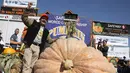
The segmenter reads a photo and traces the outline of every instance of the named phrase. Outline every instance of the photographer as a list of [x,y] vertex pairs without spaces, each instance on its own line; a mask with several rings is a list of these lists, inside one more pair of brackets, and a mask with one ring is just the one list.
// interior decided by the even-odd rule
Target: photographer
[[107,40],[103,40],[102,42],[101,38],[98,43],[97,49],[101,51],[103,55],[103,56],[107,57],[107,55],[109,47],[107,45]]

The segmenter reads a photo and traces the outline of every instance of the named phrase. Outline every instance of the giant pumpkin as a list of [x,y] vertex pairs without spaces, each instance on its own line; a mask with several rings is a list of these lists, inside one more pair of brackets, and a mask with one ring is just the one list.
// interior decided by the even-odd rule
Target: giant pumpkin
[[68,38],[66,39],[59,39],[55,42],[49,47],[44,50],[45,51],[41,53],[40,56],[39,60],[35,63],[34,68],[34,73],[116,73],[116,71],[114,67],[111,63],[109,63],[107,59],[104,57],[103,56],[101,52],[91,47],[87,47],[85,43],[83,41],[75,39],[76,38]]

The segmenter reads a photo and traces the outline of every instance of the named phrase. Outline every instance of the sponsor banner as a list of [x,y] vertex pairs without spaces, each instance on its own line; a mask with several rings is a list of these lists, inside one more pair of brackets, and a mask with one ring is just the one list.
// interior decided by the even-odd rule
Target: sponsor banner
[[33,3],[32,7],[36,7],[37,5],[37,0],[3,0],[3,6],[16,7],[27,7],[28,3],[28,2],[32,2]]
[[114,46],[129,46],[128,41],[128,37],[124,37],[112,36],[105,36],[99,35],[95,35],[94,37],[96,41],[97,44],[101,38],[101,40],[107,40],[107,44],[112,46],[116,45]]
[[[67,34],[66,29],[64,22],[64,17],[60,15],[49,15],[49,18],[48,23],[46,27],[49,29],[51,37],[53,38],[57,38],[61,36],[66,36],[66,32]],[[88,19],[82,18],[78,18],[78,20],[76,26],[77,30],[75,38],[82,40],[84,40],[86,44],[89,44],[90,42],[90,35],[91,27],[91,23]]]
[[102,22],[98,22],[94,21],[93,24],[93,32],[94,34],[103,35],[111,35],[124,36],[129,36],[130,34],[130,28],[129,30],[130,26],[130,25],[122,24],[108,23]]
[[113,57],[123,58],[124,55],[128,60],[130,58],[129,53],[130,55],[130,48],[128,47],[123,47],[119,46],[121,47],[117,46],[109,46],[108,55],[108,56]]
[[10,17],[10,15],[0,14],[0,19],[8,20]]

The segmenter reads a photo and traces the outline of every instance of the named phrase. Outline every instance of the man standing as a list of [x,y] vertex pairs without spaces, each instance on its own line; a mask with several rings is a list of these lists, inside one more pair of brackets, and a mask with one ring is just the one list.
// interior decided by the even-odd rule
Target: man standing
[[19,34],[19,30],[20,29],[16,28],[13,35],[10,37],[10,46],[15,49],[18,48],[16,47],[22,43],[20,42],[18,42],[18,36],[17,35]]
[[25,12],[22,16],[22,20],[27,27],[28,27],[26,35],[23,41],[25,45],[25,47],[26,47],[24,51],[23,64],[23,68],[22,73],[32,73],[32,71],[33,67],[39,56],[39,53],[42,51],[44,51],[45,42],[49,42],[50,43],[54,41],[50,38],[49,33],[49,32],[45,27],[46,23],[48,22],[48,18],[47,14],[43,14],[40,18],[40,20],[39,18],[40,22],[35,21],[37,20],[28,19],[28,15],[31,15],[28,13],[26,13],[26,10]]

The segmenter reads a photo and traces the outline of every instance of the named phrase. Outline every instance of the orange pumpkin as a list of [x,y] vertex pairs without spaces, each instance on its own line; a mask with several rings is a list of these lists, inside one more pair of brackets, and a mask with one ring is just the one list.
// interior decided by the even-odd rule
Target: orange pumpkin
[[101,52],[91,47],[87,47],[85,43],[83,41],[75,39],[76,38],[69,38],[65,39],[61,38],[62,39],[59,39],[55,42],[49,47],[44,50],[45,51],[41,53],[38,61],[35,63],[34,68],[34,73],[116,73],[116,71],[114,67],[111,63],[109,63],[107,59],[104,57],[103,56]]
[[12,54],[17,52],[12,48],[5,48],[3,52],[3,54]]

